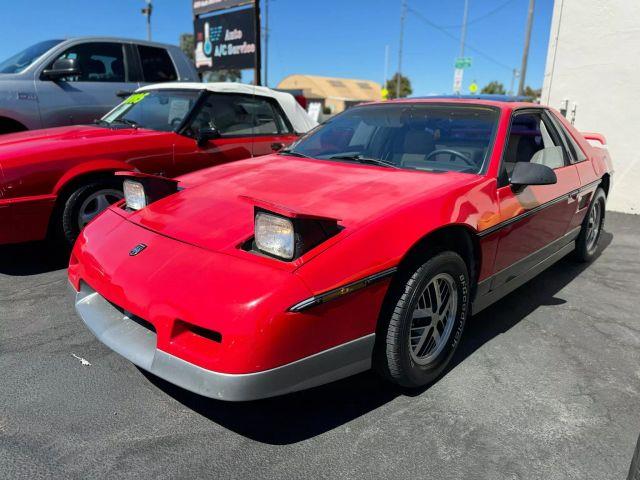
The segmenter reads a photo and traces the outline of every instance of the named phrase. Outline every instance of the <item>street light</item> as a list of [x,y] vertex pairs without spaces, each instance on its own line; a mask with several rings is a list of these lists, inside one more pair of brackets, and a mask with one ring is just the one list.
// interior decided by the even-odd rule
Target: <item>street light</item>
[[151,15],[153,7],[152,4],[151,0],[146,0],[147,7],[141,9],[141,13],[146,16],[147,22],[147,38],[150,42],[151,38]]

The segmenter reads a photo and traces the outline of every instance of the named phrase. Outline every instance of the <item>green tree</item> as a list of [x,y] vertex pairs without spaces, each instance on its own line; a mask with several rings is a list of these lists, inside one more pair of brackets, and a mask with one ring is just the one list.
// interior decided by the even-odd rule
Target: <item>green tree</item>
[[506,91],[503,84],[497,81],[493,81],[483,87],[481,91],[481,94],[498,94],[502,95],[506,94]]
[[237,82],[241,80],[241,70],[227,70],[207,71],[202,74],[202,82]]
[[386,88],[389,93],[388,98],[391,99],[396,98],[396,87],[398,75],[400,79],[400,93],[399,97],[402,98],[407,97],[413,93],[410,80],[409,78],[398,73],[396,73],[391,79],[386,82]]
[[191,61],[194,61],[195,46],[194,39],[194,34],[185,33],[180,35],[179,42],[180,48]]
[[535,102],[539,102],[541,95],[541,88],[535,89],[531,88],[530,86],[526,86],[524,90],[524,96],[528,98],[531,101]]

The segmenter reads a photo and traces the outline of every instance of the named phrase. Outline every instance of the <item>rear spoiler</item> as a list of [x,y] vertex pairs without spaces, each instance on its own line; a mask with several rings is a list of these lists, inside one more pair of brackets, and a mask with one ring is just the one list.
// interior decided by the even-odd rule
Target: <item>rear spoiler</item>
[[603,135],[599,133],[589,132],[582,132],[583,137],[588,141],[595,141],[600,143],[601,145],[606,146],[606,139]]

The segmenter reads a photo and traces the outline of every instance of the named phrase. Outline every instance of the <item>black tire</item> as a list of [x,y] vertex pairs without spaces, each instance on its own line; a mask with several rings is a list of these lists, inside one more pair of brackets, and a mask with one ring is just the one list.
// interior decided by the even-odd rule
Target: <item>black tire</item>
[[85,184],[80,186],[68,196],[61,207],[58,214],[54,220],[55,224],[53,226],[57,234],[58,239],[68,246],[72,246],[81,231],[81,227],[79,219],[80,211],[86,201],[93,195],[102,191],[107,192],[119,192],[122,199],[122,182],[114,179],[106,179]]
[[[380,319],[381,324],[378,330],[379,337],[374,358],[374,368],[389,380],[398,385],[411,388],[422,387],[434,381],[448,365],[461,339],[469,309],[469,282],[466,264],[457,253],[446,251],[434,256],[424,263],[409,270],[392,288],[388,302]],[[413,315],[416,306],[421,299],[422,294],[430,285],[432,280],[442,278],[454,280],[448,288],[455,289],[456,299],[451,301],[451,306],[455,304],[456,308],[455,314],[445,325],[452,323],[447,337],[442,336],[442,346],[439,354],[434,347],[433,358],[422,365],[416,362],[424,360],[415,356],[414,348],[420,352],[418,345],[410,346],[410,339]],[[435,327],[423,327],[427,329]]]
[[[598,249],[599,241],[604,223],[606,207],[606,195],[602,188],[598,188],[595,192],[588,210],[583,221],[579,235],[576,240],[576,245],[574,253],[574,259],[580,262],[590,262],[596,256]],[[599,209],[599,215],[597,221],[597,233],[594,241],[589,235],[591,228],[591,220],[595,209]]]

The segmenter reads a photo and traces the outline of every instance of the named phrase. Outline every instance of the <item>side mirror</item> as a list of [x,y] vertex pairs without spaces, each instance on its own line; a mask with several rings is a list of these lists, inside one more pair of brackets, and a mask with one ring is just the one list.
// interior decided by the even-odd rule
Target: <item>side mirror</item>
[[213,140],[219,138],[221,135],[219,131],[214,127],[206,127],[199,130],[196,135],[196,142],[199,147],[203,147],[207,144],[209,140]]
[[53,64],[50,69],[43,70],[42,75],[43,79],[56,80],[69,76],[76,76],[81,74],[81,71],[77,64],[76,59],[70,58],[58,58]]
[[557,183],[557,177],[554,171],[550,168],[548,166],[537,163],[523,162],[516,162],[510,177],[510,183],[514,191],[518,191],[529,185],[548,185]]

